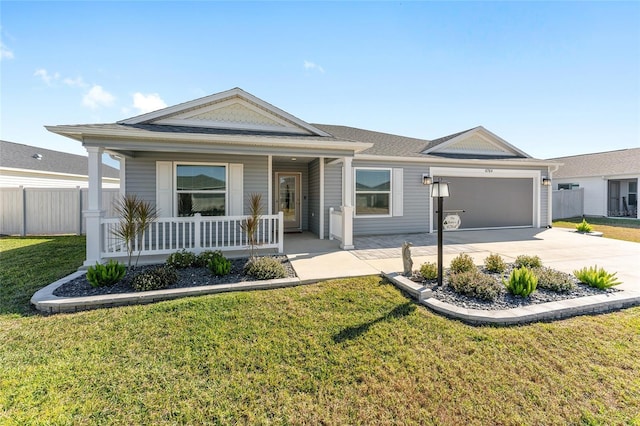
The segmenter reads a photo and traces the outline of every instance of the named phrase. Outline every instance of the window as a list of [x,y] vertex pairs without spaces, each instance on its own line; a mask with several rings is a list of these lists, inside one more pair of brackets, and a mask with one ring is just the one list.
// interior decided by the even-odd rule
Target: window
[[575,183],[562,183],[558,184],[558,190],[568,190],[577,189],[579,188],[579,184]]
[[201,165],[179,164],[176,167],[176,188],[178,216],[192,216],[196,213],[200,213],[203,216],[223,216],[226,214],[227,184],[227,175],[226,166],[222,165]]
[[355,212],[356,216],[387,216],[391,214],[390,206],[391,204],[391,169],[375,169],[355,168]]
[[633,182],[629,182],[628,191],[629,206],[637,206],[637,181],[631,181]]

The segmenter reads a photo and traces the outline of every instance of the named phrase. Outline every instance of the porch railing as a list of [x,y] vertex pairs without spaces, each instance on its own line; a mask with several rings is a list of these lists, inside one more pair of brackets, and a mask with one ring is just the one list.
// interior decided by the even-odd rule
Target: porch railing
[[338,207],[337,209],[332,207],[329,210],[330,215],[329,224],[329,239],[332,240],[335,238],[339,241],[343,241],[343,234],[342,225],[343,221],[342,216],[342,210]]
[[[141,251],[140,255],[158,255],[169,254],[183,249],[197,253],[207,250],[215,250],[228,251],[249,249],[249,235],[242,229],[242,225],[248,216],[201,216],[197,214],[192,217],[171,217],[157,218],[140,238],[133,243],[134,253]],[[279,254],[284,251],[283,224],[283,212],[273,215],[263,215],[260,219],[258,229],[256,233],[256,245],[258,249],[277,249]],[[128,255],[126,245],[123,240],[114,234],[120,220],[116,218],[101,219],[102,248],[101,257],[119,257]]]

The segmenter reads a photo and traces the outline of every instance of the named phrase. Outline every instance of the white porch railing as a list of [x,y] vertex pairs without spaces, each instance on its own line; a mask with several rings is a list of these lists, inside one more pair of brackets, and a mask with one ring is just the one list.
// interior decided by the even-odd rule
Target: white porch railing
[[343,241],[342,220],[342,212],[340,208],[335,209],[332,206],[329,210],[330,215],[329,226],[329,240],[337,239],[339,241]]
[[[134,242],[134,254],[140,251],[141,256],[169,254],[183,249],[197,253],[207,250],[218,250],[225,251],[249,249],[248,234],[242,229],[242,225],[248,216],[201,216],[197,214],[192,217],[171,217],[157,218],[149,227],[140,239]],[[273,215],[265,215],[261,217],[256,235],[258,249],[276,248],[280,254],[284,251],[283,224],[283,212]],[[109,219],[101,219],[101,226],[102,244],[101,257],[122,257],[128,255],[126,246],[123,240],[114,234],[119,222],[118,217]]]

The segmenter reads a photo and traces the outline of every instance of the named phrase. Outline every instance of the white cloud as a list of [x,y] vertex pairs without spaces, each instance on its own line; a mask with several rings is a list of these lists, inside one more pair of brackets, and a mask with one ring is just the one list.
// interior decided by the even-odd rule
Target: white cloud
[[313,62],[312,62],[305,60],[304,63],[304,68],[307,70],[316,70],[320,72],[320,73],[324,73],[325,71],[322,66],[319,65]]
[[146,94],[146,95],[137,91],[133,96],[133,107],[137,110],[139,114],[143,114],[161,109],[167,107],[167,104],[161,99],[160,95],[156,93]]
[[87,107],[94,110],[100,107],[109,107],[113,105],[116,98],[111,94],[98,85],[94,85],[83,97],[82,104]]
[[13,59],[14,55],[13,51],[8,48],[5,44],[0,41],[0,60],[9,59]]
[[49,74],[49,73],[46,69],[42,68],[35,71],[34,76],[40,77],[47,85],[51,85],[53,81],[59,79],[60,77],[59,73]]
[[63,83],[71,87],[85,88],[89,85],[84,81],[82,77],[79,76],[74,79],[70,78],[65,78],[63,79]]

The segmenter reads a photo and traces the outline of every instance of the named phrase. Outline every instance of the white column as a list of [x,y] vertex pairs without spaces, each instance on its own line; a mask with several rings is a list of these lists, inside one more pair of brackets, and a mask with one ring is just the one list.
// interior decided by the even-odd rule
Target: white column
[[319,157],[319,198],[320,196],[319,205],[319,239],[324,239],[325,210],[324,207],[324,194],[325,190],[324,183],[324,178],[325,164],[324,157]]
[[90,266],[102,261],[101,257],[102,231],[101,220],[104,214],[102,210],[102,158],[103,148],[99,147],[86,147],[88,154],[88,197],[87,210],[83,211],[86,221],[86,259],[83,266]]
[[123,198],[126,194],[126,160],[124,156],[120,156],[118,157],[119,165],[119,180],[120,178],[119,195]]
[[343,162],[343,204],[342,208],[343,234],[343,238],[341,248],[345,250],[353,249],[353,218],[354,210],[353,205],[354,189],[353,178],[352,157],[344,157]]

